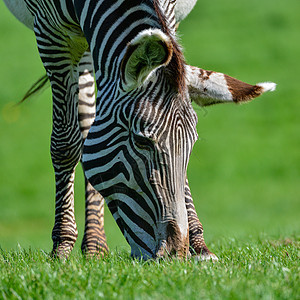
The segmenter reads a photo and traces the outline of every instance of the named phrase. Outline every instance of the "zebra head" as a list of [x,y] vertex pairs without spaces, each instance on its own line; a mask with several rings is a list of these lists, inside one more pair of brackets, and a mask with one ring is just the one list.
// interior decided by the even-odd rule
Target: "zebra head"
[[127,46],[120,67],[118,83],[108,90],[104,89],[98,91],[98,99],[105,99],[105,104],[99,101],[96,118],[85,143],[83,154],[84,167],[87,177],[91,183],[104,197],[116,221],[130,245],[134,256],[155,257],[162,254],[175,252],[179,255],[186,256],[188,251],[188,223],[185,199],[186,172],[189,158],[193,145],[197,138],[196,128],[197,118],[190,101],[185,78],[185,66],[179,48],[170,37],[158,29],[147,29],[140,32]]
[[[93,54],[98,92],[96,117],[84,145],[82,160],[86,176],[95,189],[100,192],[105,199],[114,218],[131,247],[132,255],[138,257],[158,257],[168,254],[174,254],[185,257],[189,251],[189,228],[187,210],[185,201],[187,185],[186,175],[189,158],[197,136],[196,128],[197,116],[191,104],[192,100],[201,105],[230,101],[239,102],[257,96],[269,88],[266,84],[251,86],[220,73],[210,72],[187,65],[175,37],[175,19],[167,21],[160,15],[161,11],[153,8],[152,1],[143,1],[135,8],[133,2],[127,1],[127,16],[122,10],[118,11],[123,1],[117,1],[111,14],[105,12],[112,23],[108,29],[102,14],[93,13],[93,17],[99,16],[98,28],[105,27],[108,31],[104,33],[85,34]],[[80,21],[84,31],[90,30],[85,24],[97,23],[94,19]],[[126,17],[130,18],[127,29],[119,25],[125,23]],[[131,20],[138,10],[139,16],[136,21]],[[154,14],[149,18],[149,11]]]

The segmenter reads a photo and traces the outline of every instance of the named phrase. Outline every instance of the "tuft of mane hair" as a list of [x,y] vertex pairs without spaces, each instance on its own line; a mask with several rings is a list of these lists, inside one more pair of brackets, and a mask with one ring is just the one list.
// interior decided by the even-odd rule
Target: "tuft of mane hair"
[[167,66],[166,69],[173,83],[175,80],[175,86],[178,90],[181,95],[186,88],[185,71],[185,60],[180,46],[170,32],[170,30],[168,27],[164,13],[161,11],[158,0],[154,0],[154,6],[162,31],[168,36],[171,41],[172,46],[173,50],[173,55],[170,62]]

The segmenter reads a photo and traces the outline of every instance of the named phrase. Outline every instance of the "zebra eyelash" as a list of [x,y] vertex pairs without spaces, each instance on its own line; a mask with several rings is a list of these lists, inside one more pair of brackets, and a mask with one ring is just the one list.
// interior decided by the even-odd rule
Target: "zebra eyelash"
[[153,150],[155,145],[155,141],[150,138],[145,136],[141,134],[131,133],[131,135],[135,145],[140,149]]

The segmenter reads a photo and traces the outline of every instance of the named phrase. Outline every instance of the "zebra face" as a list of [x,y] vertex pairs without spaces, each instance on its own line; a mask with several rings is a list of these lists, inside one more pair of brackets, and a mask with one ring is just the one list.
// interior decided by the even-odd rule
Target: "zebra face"
[[154,257],[170,254],[175,254],[181,256],[187,256],[189,246],[187,213],[185,205],[185,193],[186,173],[189,157],[194,143],[197,138],[196,128],[197,118],[190,102],[187,88],[180,87],[174,80],[172,69],[181,69],[176,65],[176,58],[171,40],[159,30],[145,30],[136,37],[128,46],[120,67],[120,76],[115,86],[107,93],[104,88],[98,92],[98,102],[96,118],[85,142],[83,153],[83,162],[86,176],[95,189],[99,191],[105,199],[112,214],[131,247],[132,255],[136,257]]
[[[154,239],[148,242],[155,256],[160,256],[171,253],[181,256],[186,255],[188,250],[188,224],[185,203],[185,193],[186,171],[191,151],[197,136],[195,129],[197,118],[189,102],[175,94],[165,98],[165,87],[162,83],[160,98],[155,101],[148,98],[145,104],[140,103],[141,110],[137,109],[130,131],[129,145],[132,152],[128,157],[133,157],[137,167],[132,169],[135,179],[132,183],[132,188],[140,193],[146,203],[151,203],[150,208],[154,215],[149,215],[141,210],[143,228],[148,228],[150,223],[154,229],[152,233]],[[141,249],[137,248],[132,252],[138,256]]]

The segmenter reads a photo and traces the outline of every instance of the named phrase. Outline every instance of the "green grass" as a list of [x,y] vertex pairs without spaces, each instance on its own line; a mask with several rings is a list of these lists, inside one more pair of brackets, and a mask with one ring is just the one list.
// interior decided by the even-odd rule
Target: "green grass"
[[[210,249],[220,257],[219,264],[184,262],[141,263],[129,259],[129,248],[107,210],[105,226],[109,245],[114,254],[103,262],[84,260],[78,252],[84,224],[84,196],[82,170],[77,170],[75,192],[75,211],[80,235],[73,256],[66,264],[51,261],[46,254],[51,251],[51,232],[54,220],[54,178],[49,151],[51,127],[51,94],[49,89],[18,107],[13,107],[35,80],[45,73],[37,53],[34,34],[14,19],[0,2],[0,186],[0,245],[3,249],[0,268],[1,276],[0,287],[8,298],[15,293],[25,298],[36,298],[40,295],[50,298],[58,295],[83,297],[85,291],[90,298],[98,292],[100,296],[120,298],[127,295],[132,298],[219,298],[242,299],[263,298],[268,299],[279,298],[300,299],[297,284],[299,269],[299,245],[295,241],[299,237],[300,185],[300,90],[299,85],[300,21],[299,16],[300,0],[227,1],[217,0],[206,2],[200,0],[191,14],[180,26],[179,32],[187,61],[193,65],[225,73],[252,84],[264,81],[274,81],[279,85],[275,92],[269,93],[246,105],[221,105],[203,109],[195,107],[199,120],[197,127],[200,139],[195,145],[189,165],[188,176],[194,200],[200,219],[204,225],[206,241]],[[281,242],[287,238],[294,242],[286,244]]]
[[0,253],[0,298],[7,299],[33,299],[37,298],[46,299],[68,299],[72,298],[81,299],[94,299],[98,298],[111,299],[270,299],[299,299],[299,243],[295,239],[277,240],[268,240],[262,239],[253,239],[244,244],[233,239],[223,239],[214,245],[220,259],[218,263],[208,262],[169,260],[143,262],[131,259],[127,252],[114,252],[102,260],[93,259],[87,260],[79,253],[74,253],[68,261],[64,262],[54,261],[44,252],[40,250],[25,250],[20,248],[16,251]]

